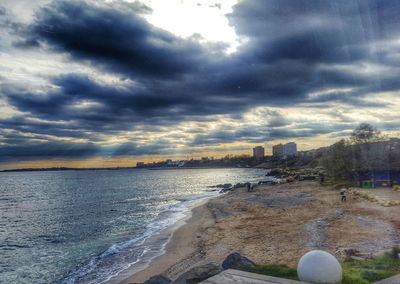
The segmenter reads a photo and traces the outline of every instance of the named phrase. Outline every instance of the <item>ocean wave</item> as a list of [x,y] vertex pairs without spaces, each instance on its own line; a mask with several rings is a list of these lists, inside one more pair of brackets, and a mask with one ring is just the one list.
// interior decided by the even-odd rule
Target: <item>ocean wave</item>
[[162,238],[160,242],[152,243],[145,245],[146,241],[153,236],[158,235],[164,230],[172,226],[185,218],[190,210],[190,206],[199,201],[211,198],[219,194],[215,192],[206,192],[205,194],[177,199],[178,203],[170,206],[159,214],[156,220],[147,225],[144,233],[132,239],[120,243],[114,244],[97,256],[93,258],[85,265],[68,275],[61,283],[66,284],[84,283],[85,284],[104,283],[115,277],[125,270],[141,262],[144,257],[151,251],[153,256],[148,256],[146,264],[155,257],[162,254],[166,244],[170,238]]

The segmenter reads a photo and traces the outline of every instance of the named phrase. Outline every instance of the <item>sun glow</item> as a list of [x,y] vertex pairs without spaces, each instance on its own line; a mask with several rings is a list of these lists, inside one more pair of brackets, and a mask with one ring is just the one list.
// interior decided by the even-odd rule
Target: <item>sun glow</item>
[[181,37],[187,38],[197,34],[201,36],[205,41],[222,42],[229,44],[228,52],[234,52],[239,44],[239,40],[232,26],[230,26],[228,20],[225,15],[231,12],[233,6],[239,1],[235,0],[226,0],[216,4],[216,1],[198,1],[172,0],[168,1],[162,0],[147,0],[142,2],[153,9],[153,12],[146,16],[146,19],[152,24],[175,34]]

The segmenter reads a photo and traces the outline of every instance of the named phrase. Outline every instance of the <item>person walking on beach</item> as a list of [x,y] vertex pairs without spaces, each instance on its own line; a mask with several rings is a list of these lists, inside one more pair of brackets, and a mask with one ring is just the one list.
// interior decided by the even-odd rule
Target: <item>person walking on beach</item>
[[324,178],[325,179],[324,173],[319,173],[320,182],[321,186],[324,182]]
[[347,200],[347,193],[346,188],[342,188],[340,192],[341,198],[341,202],[346,202]]

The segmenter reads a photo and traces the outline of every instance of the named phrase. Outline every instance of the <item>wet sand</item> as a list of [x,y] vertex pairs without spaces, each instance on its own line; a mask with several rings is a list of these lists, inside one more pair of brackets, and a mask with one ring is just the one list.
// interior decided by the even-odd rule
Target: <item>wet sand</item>
[[334,254],[340,259],[344,259],[346,250],[351,249],[366,257],[381,253],[399,243],[400,222],[397,220],[400,213],[400,206],[384,207],[376,202],[372,202],[358,195],[349,194],[347,203],[342,203],[338,192],[313,182],[297,182],[275,186],[259,186],[255,192],[246,192],[241,188],[220,197],[212,199],[200,206],[193,208],[191,218],[174,232],[166,248],[166,253],[154,259],[148,268],[129,277],[120,283],[141,283],[156,274],[164,274],[173,280],[192,267],[211,262],[221,263],[228,254],[236,251],[260,264],[284,264],[295,267],[299,258],[306,252],[313,249],[324,249]]
[[164,254],[154,259],[146,269],[139,272],[121,282],[121,284],[134,283],[141,283],[156,274],[165,274],[172,278],[176,278],[187,269],[202,262],[204,255],[201,248],[202,246],[202,239],[205,237],[207,228],[214,226],[214,219],[207,205],[203,203],[193,208],[191,217],[181,226],[176,229],[166,247]]

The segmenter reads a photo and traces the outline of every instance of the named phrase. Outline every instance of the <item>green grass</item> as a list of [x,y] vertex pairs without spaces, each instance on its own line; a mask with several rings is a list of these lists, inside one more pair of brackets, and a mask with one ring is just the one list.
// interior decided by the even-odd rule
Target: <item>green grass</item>
[[400,260],[394,258],[390,252],[385,255],[371,259],[364,260],[360,261],[355,260],[349,261],[345,261],[342,265],[344,278],[342,284],[349,284],[353,283],[358,284],[366,284],[370,283],[393,276],[393,275],[400,274]]
[[[387,278],[400,273],[400,261],[397,257],[397,253],[400,252],[400,248],[394,248],[392,253],[387,253],[382,256],[364,260],[349,260],[342,263],[343,273],[343,279],[342,284],[368,284],[383,279]],[[289,279],[298,280],[296,269],[288,267],[284,265],[257,265],[247,269],[245,271],[261,274]]]
[[289,279],[298,280],[297,276],[297,272],[296,269],[288,267],[285,265],[279,265],[274,264],[270,265],[257,265],[253,267],[246,269],[246,271],[261,274]]

